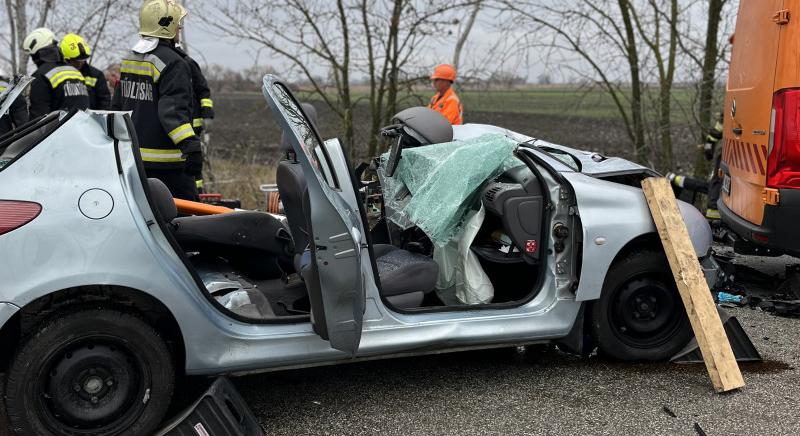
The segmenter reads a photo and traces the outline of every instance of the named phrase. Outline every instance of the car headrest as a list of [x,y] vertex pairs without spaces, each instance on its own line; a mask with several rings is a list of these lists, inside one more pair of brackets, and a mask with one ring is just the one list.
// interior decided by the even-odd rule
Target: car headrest
[[[316,127],[317,121],[317,112],[314,106],[308,103],[301,103],[302,108],[303,110],[314,127]],[[290,141],[286,138],[286,134],[285,132],[282,134],[280,146],[282,152],[290,152],[294,151]]]
[[432,109],[425,107],[411,107],[396,114],[392,119],[393,124],[402,124],[406,133],[423,145],[451,142],[453,139],[453,128],[449,121],[441,114]]
[[169,223],[177,217],[178,213],[173,197],[167,186],[160,180],[155,178],[154,178],[148,178],[148,183],[153,203],[162,219]]

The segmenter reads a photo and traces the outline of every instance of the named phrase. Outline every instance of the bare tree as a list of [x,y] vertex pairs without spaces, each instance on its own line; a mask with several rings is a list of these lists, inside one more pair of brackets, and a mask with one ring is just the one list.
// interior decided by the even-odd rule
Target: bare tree
[[[689,49],[682,45],[686,53],[700,69],[702,75],[699,88],[699,97],[697,113],[699,136],[700,143],[704,142],[712,121],[712,114],[714,103],[714,94],[717,77],[717,69],[721,59],[724,55],[725,50],[720,48],[720,27],[723,17],[723,11],[729,0],[708,0],[707,19],[704,46],[702,50],[702,60]],[[698,150],[695,160],[694,173],[696,177],[706,177],[708,170],[708,164],[702,151]]]
[[[410,78],[407,69],[409,63],[424,46],[424,41],[442,27],[452,25],[445,20],[435,20],[448,12],[467,5],[471,6],[475,1],[437,0],[433,1],[411,0],[338,0],[334,2],[322,2],[307,0],[259,0],[245,4],[228,0],[215,0],[204,15],[206,25],[221,36],[256,43],[289,65],[318,98],[340,119],[344,144],[352,154],[356,153],[356,134],[353,123],[353,113],[361,98],[354,98],[351,85],[354,74],[363,74],[369,81],[368,101],[372,118],[367,153],[372,156],[377,148],[376,130],[397,110],[399,90]],[[327,73],[327,80],[319,78]]]
[[[21,44],[28,32],[37,27],[48,27],[56,33],[57,37],[69,32],[78,33],[88,40],[93,47],[93,62],[102,64],[110,62],[119,57],[126,48],[124,43],[135,30],[134,19],[138,6],[122,0],[87,0],[80,2],[57,2],[53,0],[5,0],[6,14],[0,22],[0,40],[7,45],[8,51],[0,55],[0,59],[10,66],[11,73],[18,74],[26,72],[28,65],[28,56],[22,49]],[[53,13],[58,5],[58,13]]]
[[[662,9],[663,2],[655,0],[647,0],[650,11],[649,22],[645,22],[645,16],[631,6],[632,15],[641,40],[650,50],[653,56],[659,84],[658,103],[658,121],[660,144],[659,163],[662,170],[673,170],[672,127],[671,113],[672,101],[672,89],[674,81],[676,66],[676,55],[678,43],[678,23],[679,9],[678,0],[670,0],[666,8]],[[665,23],[667,28],[665,33],[663,27]],[[667,50],[665,54],[662,50]]]
[[[560,52],[575,53],[582,62],[579,68],[566,66],[579,76],[592,80],[609,94],[619,114],[632,147],[632,155],[635,160],[643,160],[645,123],[642,114],[642,85],[640,79],[640,65],[637,36],[631,17],[633,10],[628,0],[579,0],[569,5],[552,6],[552,2],[537,0],[522,1],[518,0],[502,0],[499,7],[514,11],[522,22],[534,23],[547,32],[533,48],[545,48]],[[630,82],[625,86],[620,75],[620,62],[625,66]]]
[[483,5],[481,0],[477,0],[472,7],[468,18],[463,28],[460,29],[459,36],[455,44],[453,60],[453,65],[458,72],[460,65],[460,60],[462,51],[475,23],[477,17]]

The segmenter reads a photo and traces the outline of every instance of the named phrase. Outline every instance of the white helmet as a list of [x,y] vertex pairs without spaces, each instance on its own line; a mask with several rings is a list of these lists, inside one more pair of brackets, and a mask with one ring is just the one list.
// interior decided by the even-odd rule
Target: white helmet
[[38,28],[29,33],[23,41],[23,50],[30,55],[33,55],[41,49],[47,47],[56,43],[55,35],[49,28]]

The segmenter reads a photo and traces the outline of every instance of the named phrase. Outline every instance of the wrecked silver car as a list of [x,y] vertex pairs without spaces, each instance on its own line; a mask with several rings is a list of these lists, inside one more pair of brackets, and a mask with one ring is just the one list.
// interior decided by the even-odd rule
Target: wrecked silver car
[[[56,112],[31,122],[0,140],[0,201],[0,277],[0,339],[5,377],[5,407],[13,429],[25,435],[150,434],[163,418],[172,397],[176,375],[248,374],[252,372],[485,347],[554,343],[567,350],[584,353],[597,346],[606,354],[624,360],[666,360],[690,342],[691,330],[638,181],[654,173],[629,162],[571,150],[491,126],[469,125],[432,131],[404,115],[388,130],[393,149],[375,167],[379,181],[357,177],[339,141],[324,141],[284,82],[273,76],[264,77],[263,93],[289,140],[290,149],[276,171],[285,217],[251,210],[204,216],[178,216],[174,201],[162,183],[146,179],[129,114],[111,112]],[[680,205],[698,256],[705,260],[710,248],[710,230],[701,214],[687,205]],[[379,192],[378,219],[367,220],[366,191]]]

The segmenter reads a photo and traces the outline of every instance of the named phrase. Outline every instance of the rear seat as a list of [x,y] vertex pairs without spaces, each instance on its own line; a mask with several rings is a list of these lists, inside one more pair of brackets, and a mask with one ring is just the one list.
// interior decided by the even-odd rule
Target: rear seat
[[151,178],[148,182],[152,197],[160,216],[168,225],[178,243],[184,251],[215,255],[227,259],[236,268],[251,278],[260,279],[279,278],[285,268],[291,265],[292,244],[290,234],[279,220],[267,213],[251,211],[239,211],[217,215],[177,217],[177,210],[169,190],[160,180]]

